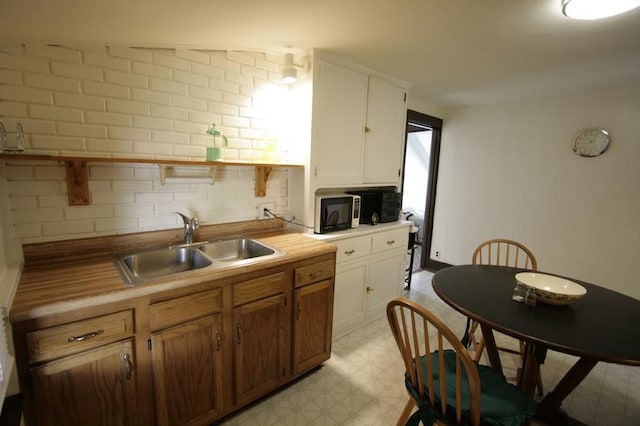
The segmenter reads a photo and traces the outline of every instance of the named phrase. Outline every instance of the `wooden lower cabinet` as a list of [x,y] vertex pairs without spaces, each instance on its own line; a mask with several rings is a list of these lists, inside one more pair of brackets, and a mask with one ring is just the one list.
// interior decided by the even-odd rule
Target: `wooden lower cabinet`
[[222,400],[222,314],[215,314],[151,334],[156,420],[156,425],[186,425],[207,424],[220,416]]
[[141,424],[136,418],[137,399],[136,394],[136,377],[133,339],[125,340],[48,362],[30,369],[32,392],[36,400],[34,416],[38,425],[105,425],[103,426]]
[[286,297],[283,293],[234,308],[233,314],[234,350],[234,378],[236,405],[242,405],[277,387],[287,379],[290,369],[288,365],[289,359],[287,354],[289,326],[290,322],[286,314]]
[[254,401],[330,358],[336,255],[332,253],[215,281],[195,283],[192,288],[179,288],[127,300],[14,323],[13,327],[17,362],[24,402],[26,425],[208,425]]
[[333,304],[333,280],[325,280],[320,282],[296,289],[294,293],[294,311],[293,374],[299,374],[316,366],[329,359],[331,352]]

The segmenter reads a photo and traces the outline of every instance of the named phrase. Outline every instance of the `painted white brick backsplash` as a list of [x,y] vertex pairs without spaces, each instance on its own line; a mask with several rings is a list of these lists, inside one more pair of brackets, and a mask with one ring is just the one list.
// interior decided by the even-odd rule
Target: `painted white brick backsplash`
[[99,82],[83,81],[82,86],[83,92],[89,94],[94,95],[98,95],[108,97],[123,98],[127,99],[130,97],[130,93],[131,89],[127,87],[123,86]]
[[87,151],[91,153],[111,153],[115,154],[120,153],[120,154],[131,153],[133,152],[133,143],[130,141],[106,140],[102,139],[87,139],[86,142]]
[[52,104],[52,92],[47,90],[15,86],[2,85],[0,88],[0,99],[12,101],[21,101],[33,104]]
[[100,218],[113,217],[112,209],[108,208],[104,206],[77,206],[73,207],[69,207],[64,209],[64,215],[65,219],[72,220],[83,219]]
[[[214,122],[229,138],[230,146],[224,151],[224,158],[264,161],[267,135],[283,133],[276,127],[287,120],[268,121],[277,110],[265,93],[277,93],[277,103],[288,97],[289,89],[278,82],[283,57],[255,52],[203,51],[117,47],[65,47],[41,45],[0,45],[0,113],[10,133],[19,121],[23,124],[28,152],[34,153],[114,157],[167,158],[204,160],[206,147],[214,141],[204,132]],[[273,202],[278,210],[286,214],[288,170],[272,171],[267,186],[268,198],[255,198],[255,171],[250,168],[226,166],[215,170],[215,184],[161,184],[158,166],[150,164],[89,162],[91,206],[68,206],[65,166],[62,162],[40,162],[32,164],[16,161],[6,161],[9,201],[15,233],[25,243],[182,227],[174,211],[198,216],[202,224],[255,219],[255,208],[259,202]]]
[[132,114],[145,116],[150,114],[150,105],[141,102],[126,100],[110,99],[106,99],[106,109],[109,111]]
[[52,62],[51,67],[52,74],[57,75],[93,81],[102,81],[103,77],[103,69],[83,64],[71,64]]
[[83,94],[81,95],[62,93],[54,93],[54,104],[63,107],[70,107],[85,110],[91,110],[104,111],[106,102],[110,102],[101,97],[92,96]]
[[199,63],[207,65],[210,63],[209,55],[208,54],[192,50],[180,49],[176,49],[175,52],[176,57],[188,60],[192,62],[192,70],[193,68],[193,62]]
[[154,91],[165,92],[174,94],[185,95],[187,94],[187,85],[170,81],[153,78],[150,78],[149,84],[150,90]]
[[151,104],[160,104],[171,105],[171,95],[164,93],[152,92],[154,91],[133,88],[131,91],[131,95],[132,99],[142,102],[147,102]]
[[206,101],[216,101],[220,102],[223,98],[223,93],[218,90],[214,90],[206,88],[195,87],[191,87],[189,91],[189,95],[196,98],[202,99]]
[[162,118],[149,117],[137,116],[133,116],[133,126],[140,129],[144,128],[146,129],[167,130],[171,130],[172,126],[172,121],[168,119]]
[[151,141],[151,134],[150,130],[146,129],[129,128],[117,127],[108,127],[108,136],[115,139],[124,139],[142,141]]
[[85,122],[93,124],[101,124],[119,126],[131,126],[131,118],[129,115],[125,114],[109,112],[87,111],[84,112]]
[[51,59],[72,63],[80,63],[81,59],[80,51],[75,49],[52,46],[44,45],[25,45],[25,53],[28,55]]
[[243,75],[239,73],[227,71],[225,74],[225,79],[231,82],[236,83],[240,86],[245,86],[252,87],[254,83],[254,77],[247,75]]
[[0,102],[0,114],[4,117],[10,115],[17,118],[26,117],[27,115],[27,106],[25,103],[13,102],[6,102],[2,101],[4,102]]
[[133,62],[132,67],[132,71],[135,73],[144,75],[163,79],[167,79],[167,80],[171,78],[172,72],[170,68],[160,66],[151,64]]
[[171,95],[171,104],[176,107],[179,107],[189,109],[193,109],[203,111],[207,111],[207,101],[199,99],[195,99],[191,97],[178,95]]
[[68,197],[65,195],[52,195],[48,196],[46,195],[42,195],[37,198],[39,208],[40,207],[58,207],[63,208],[68,205]]
[[158,105],[150,105],[150,115],[154,117],[159,117],[172,119],[177,120],[188,120],[188,112],[185,110],[170,106]]
[[128,230],[134,232],[138,229],[139,223],[138,219],[134,218],[128,218],[125,217],[121,218],[99,219],[95,220],[95,230],[99,232],[114,231],[121,233]]
[[63,208],[41,208],[37,210],[24,210],[18,215],[14,217],[14,223],[36,223],[59,222],[64,220]]
[[227,56],[219,52],[215,52],[211,57],[211,65],[222,69],[228,71],[239,72],[241,67],[241,63],[227,59]]
[[109,53],[111,56],[134,60],[139,62],[148,63],[152,62],[152,53],[142,49],[124,47],[110,46],[108,49]]
[[44,74],[28,73],[24,73],[24,81],[26,86],[47,89],[51,89],[55,91],[63,92],[80,93],[80,81],[74,79],[59,77]]
[[192,63],[192,70],[195,74],[202,75],[210,77],[210,81],[213,80],[224,80],[224,69],[211,66],[204,65],[197,63]]
[[94,232],[94,221],[88,220],[66,220],[62,221],[42,224],[43,236],[48,237],[67,237],[80,234],[81,235],[85,235]]
[[47,136],[43,135],[39,136],[35,135],[30,138],[31,142],[31,148],[44,150],[46,149],[58,151],[72,151],[81,152],[85,151],[85,141],[83,138]]
[[106,127],[102,126],[85,125],[66,123],[58,123],[56,127],[58,134],[65,136],[72,136],[87,137],[105,139],[107,135],[107,131]]
[[158,65],[164,66],[169,68],[174,69],[186,71],[190,71],[191,67],[190,61],[182,59],[175,57],[175,52],[171,55],[167,54],[164,52],[153,51],[153,62]]
[[130,62],[127,60],[110,56],[96,52],[92,52],[84,51],[83,54],[83,62],[86,64],[93,65],[101,68],[110,69],[121,71],[130,71]]
[[198,75],[186,72],[174,70],[173,73],[173,79],[177,82],[183,83],[189,85],[205,87],[209,86],[208,85],[208,78],[205,76]]
[[115,71],[109,70],[104,70],[104,78],[106,82],[111,83],[123,85],[131,87],[148,88],[149,86],[149,80],[146,76],[133,74],[126,72]]
[[11,69],[35,72],[47,73],[49,68],[49,61],[39,58],[30,56],[10,54],[0,52],[0,67],[4,69]]

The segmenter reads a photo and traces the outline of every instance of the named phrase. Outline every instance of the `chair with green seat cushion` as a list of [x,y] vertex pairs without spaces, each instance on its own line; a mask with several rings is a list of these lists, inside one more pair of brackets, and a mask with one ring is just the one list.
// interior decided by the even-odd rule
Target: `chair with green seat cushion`
[[[438,424],[498,425],[513,426],[521,424],[534,415],[537,407],[534,401],[487,366],[478,366],[451,330],[432,313],[422,306],[405,298],[396,298],[387,305],[387,315],[391,329],[405,364],[405,381],[410,397],[397,424],[418,424],[421,420],[425,425]],[[411,413],[416,405],[419,410],[410,417]]]

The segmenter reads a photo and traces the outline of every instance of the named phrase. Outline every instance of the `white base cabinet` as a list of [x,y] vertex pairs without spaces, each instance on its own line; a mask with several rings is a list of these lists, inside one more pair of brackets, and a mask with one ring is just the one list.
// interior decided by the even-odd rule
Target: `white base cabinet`
[[379,230],[371,231],[372,226],[366,233],[352,232],[326,239],[337,245],[333,329],[334,339],[364,324],[385,314],[387,303],[394,298],[402,295],[408,242],[409,224],[403,224],[377,226]]

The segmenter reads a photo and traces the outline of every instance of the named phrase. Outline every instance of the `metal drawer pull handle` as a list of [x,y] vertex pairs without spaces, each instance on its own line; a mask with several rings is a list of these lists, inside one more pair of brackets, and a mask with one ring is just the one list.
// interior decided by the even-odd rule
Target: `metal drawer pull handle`
[[132,376],[132,365],[129,354],[124,354],[123,358],[125,370],[125,376],[127,380],[130,380]]
[[369,286],[366,287],[366,292],[369,293],[373,292],[374,290],[375,289]]
[[395,243],[395,240],[388,240],[387,243],[389,245],[391,245]]
[[355,253],[355,249],[353,249],[349,251],[344,251],[345,256],[346,255],[350,255],[354,253]]
[[78,342],[90,339],[104,333],[104,330],[97,330],[97,331],[85,334],[77,337],[73,336],[71,336],[67,338],[67,342]]
[[297,304],[297,313],[296,320],[299,320],[301,313],[301,306],[299,301]]
[[241,323],[237,323],[236,327],[237,333],[237,344],[240,345],[241,343],[242,331],[242,327]]
[[316,271],[314,272],[313,272],[309,274],[309,278],[313,278],[312,279],[317,277],[321,275],[321,271]]

